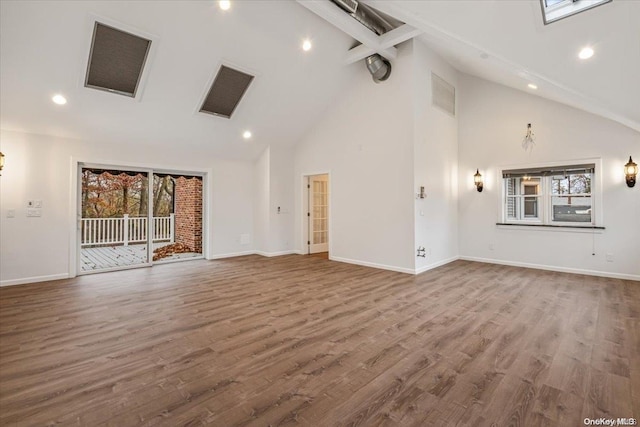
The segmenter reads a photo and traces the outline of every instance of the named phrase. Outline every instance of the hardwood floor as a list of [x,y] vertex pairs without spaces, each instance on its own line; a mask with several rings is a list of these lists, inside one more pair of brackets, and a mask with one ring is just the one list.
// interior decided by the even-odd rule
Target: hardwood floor
[[414,425],[581,426],[585,417],[640,417],[640,283],[459,261],[416,276],[339,263],[315,257],[293,255],[274,258],[254,256],[214,261],[193,261],[0,289],[0,425],[77,425],[90,426],[179,425],[256,426],[279,425],[342,426]]

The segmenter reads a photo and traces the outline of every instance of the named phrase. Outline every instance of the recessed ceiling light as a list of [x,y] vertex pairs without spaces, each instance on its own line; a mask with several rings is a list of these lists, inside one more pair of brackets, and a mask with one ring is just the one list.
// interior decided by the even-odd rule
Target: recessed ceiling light
[[578,55],[580,59],[587,59],[591,58],[594,54],[594,50],[593,49],[589,47],[585,47],[580,51],[579,55]]
[[59,105],[63,105],[67,103],[67,101],[65,97],[59,94],[57,94],[52,97],[52,101],[57,104]]
[[246,139],[250,139],[252,137],[252,133],[248,130],[247,130],[243,132],[243,138]]
[[219,4],[220,9],[225,11],[230,9],[231,5],[231,2],[228,0],[221,0],[218,2]]
[[303,41],[302,48],[304,51],[308,51],[312,48],[312,44],[310,40],[308,39],[306,39]]
[[536,84],[530,83],[529,82],[528,87],[533,90],[537,90],[538,88],[538,86]]

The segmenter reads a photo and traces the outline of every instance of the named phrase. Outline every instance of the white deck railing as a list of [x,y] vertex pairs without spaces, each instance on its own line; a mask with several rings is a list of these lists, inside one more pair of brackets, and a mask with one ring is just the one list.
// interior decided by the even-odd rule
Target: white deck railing
[[[126,246],[133,243],[142,243],[147,241],[147,217],[134,217],[132,218],[125,214],[123,218],[82,218],[81,223],[81,246],[100,245],[122,245]],[[153,217],[153,242],[167,241],[173,243],[175,238],[175,215],[171,214],[167,217]]]

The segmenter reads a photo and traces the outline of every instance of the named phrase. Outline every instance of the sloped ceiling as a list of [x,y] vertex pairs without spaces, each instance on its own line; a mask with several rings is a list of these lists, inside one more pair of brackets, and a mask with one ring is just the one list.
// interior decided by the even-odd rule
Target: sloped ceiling
[[[230,11],[222,12],[215,1],[188,2],[114,1],[0,1],[0,124],[2,128],[108,143],[114,141],[162,146],[176,145],[222,157],[253,158],[268,144],[294,145],[354,78],[362,78],[362,62],[345,66],[344,58],[354,40],[294,1],[234,1]],[[526,91],[528,82],[536,83],[540,89],[531,93],[576,106],[640,130],[640,1],[619,0],[544,27],[538,0],[463,0],[395,1],[367,0],[369,4],[425,32],[418,37],[461,71]],[[83,87],[93,22],[97,19],[152,38],[153,44],[140,99],[133,99]],[[234,65],[257,76],[230,121],[196,112],[219,64]],[[593,45],[597,54],[589,61],[579,61],[576,54],[584,45]],[[61,107],[50,102],[54,93],[64,93],[69,103]],[[310,52],[301,52],[301,41],[309,36],[315,44]],[[248,128],[254,133],[251,141],[244,141],[241,133]]]
[[[344,67],[342,59],[353,40],[292,1],[235,1],[230,11],[222,12],[215,1],[173,2],[1,1],[0,69],[1,75],[0,126],[5,129],[68,137],[106,143],[117,141],[161,147],[171,145],[227,158],[252,158],[269,144],[294,144],[351,80],[359,65]],[[97,19],[149,37],[153,40],[140,100],[83,87],[93,23]],[[197,112],[216,72],[223,61],[257,76],[230,120]],[[59,107],[50,101],[55,93],[63,93],[69,102]],[[305,53],[300,47],[305,36],[314,40],[313,50]],[[254,134],[250,141],[243,140],[242,133],[247,128]]]
[[[389,1],[371,0],[367,3],[425,31],[419,38],[461,71],[580,108],[620,122],[640,132],[640,0],[617,0],[545,26],[539,0],[471,0]],[[585,61],[578,59],[579,50],[590,45],[595,51],[594,57]],[[539,89],[534,92],[526,87],[528,83],[535,83]]]

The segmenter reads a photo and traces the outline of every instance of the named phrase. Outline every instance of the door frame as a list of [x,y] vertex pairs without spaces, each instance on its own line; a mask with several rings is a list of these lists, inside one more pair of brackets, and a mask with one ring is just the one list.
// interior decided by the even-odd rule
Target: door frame
[[332,234],[333,210],[333,202],[332,177],[331,170],[324,170],[326,171],[304,172],[301,175],[300,197],[301,203],[301,226],[300,230],[301,234],[301,238],[300,242],[301,246],[300,254],[305,255],[309,255],[309,246],[307,243],[309,240],[309,218],[307,214],[309,207],[309,194],[307,186],[309,177],[317,175],[327,175],[328,183],[328,205],[329,203],[328,212],[328,255],[330,260],[333,252],[333,238]]
[[[153,187],[153,170],[146,168],[125,167],[105,164],[79,162],[77,165],[76,176],[77,181],[76,192],[77,205],[74,213],[76,220],[74,229],[76,232],[75,244],[76,242],[76,255],[75,264],[77,275],[83,275],[122,270],[145,267],[150,267],[152,264],[151,260],[152,256],[152,238],[149,242],[149,238],[152,234],[153,221],[151,220],[153,213],[151,210],[153,197],[149,197]],[[93,271],[82,271],[81,264],[81,234],[79,225],[82,215],[81,211],[82,203],[82,181],[81,176],[83,168],[90,168],[137,172],[146,173],[148,181],[147,212],[147,261],[143,263],[129,265],[125,266],[106,268]]]
[[[79,275],[90,274],[92,272],[81,272],[79,250],[81,237],[78,227],[78,213],[81,207],[81,187],[82,183],[80,176],[82,167],[90,167],[141,171],[149,173],[152,180],[152,172],[169,172],[179,174],[198,175],[203,177],[203,215],[202,246],[204,259],[211,259],[211,243],[209,237],[211,226],[213,179],[213,168],[189,168],[173,165],[163,165],[144,163],[133,163],[114,160],[85,159],[72,156],[70,163],[70,191],[68,217],[69,243],[69,277],[73,278]],[[106,272],[134,268],[149,267],[153,265],[151,261],[152,251],[148,251],[148,263],[112,269],[103,269],[95,272]],[[152,221],[148,221],[149,229],[153,226]],[[199,257],[188,259],[203,259]],[[152,197],[147,199],[151,203]],[[151,213],[151,206],[149,206],[149,213]]]

